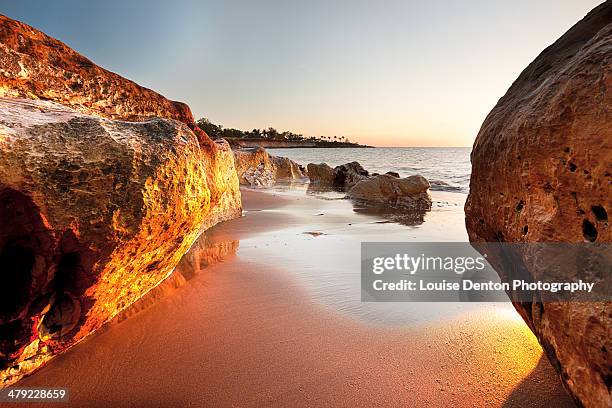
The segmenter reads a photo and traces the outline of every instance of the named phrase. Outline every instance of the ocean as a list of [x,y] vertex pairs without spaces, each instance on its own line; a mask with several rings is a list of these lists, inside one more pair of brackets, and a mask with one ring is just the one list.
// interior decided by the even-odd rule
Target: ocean
[[469,192],[469,183],[471,170],[470,155],[471,148],[467,147],[458,148],[454,147],[406,147],[392,148],[382,147],[380,148],[301,148],[279,149],[267,149],[270,154],[287,157],[305,166],[309,163],[326,163],[332,167],[349,162],[357,161],[368,171],[382,174],[388,171],[394,171],[399,173],[401,177],[419,174],[430,180],[432,191],[443,191],[465,193]]

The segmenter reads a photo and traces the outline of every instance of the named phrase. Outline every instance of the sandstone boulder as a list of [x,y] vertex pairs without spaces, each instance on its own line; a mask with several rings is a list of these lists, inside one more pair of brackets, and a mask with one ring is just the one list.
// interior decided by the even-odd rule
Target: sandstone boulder
[[307,177],[305,168],[302,166],[286,157],[278,156],[271,156],[271,162],[275,165],[276,169],[276,176],[277,180],[295,180],[304,179]]
[[25,24],[0,15],[0,96],[52,100],[82,112],[110,118],[135,121],[155,117],[162,117],[175,119],[187,124],[194,122],[190,109],[186,104],[169,100],[155,92],[98,66],[63,43]]
[[391,175],[385,174],[372,177],[358,182],[346,193],[349,198],[377,206],[385,206],[404,209],[427,210],[431,209],[431,199],[428,192],[430,186],[427,180],[420,175],[416,175],[404,178],[397,178]]
[[307,167],[307,172],[311,182],[317,184],[317,186],[328,187],[343,191],[347,190],[360,181],[368,178],[369,172],[362,167],[357,161],[337,166],[333,169],[325,163],[318,164],[310,163]]
[[358,162],[354,161],[354,162],[347,163],[334,168],[335,174],[334,185],[341,188],[345,189],[349,189],[353,186],[360,181],[368,178],[369,172],[362,167]]
[[[11,270],[0,285],[0,388],[17,381],[92,332],[166,278],[196,237],[205,229],[218,222],[241,215],[241,200],[233,153],[225,141],[212,142],[195,124],[187,105],[169,100],[154,92],[97,66],[62,43],[25,24],[0,16],[0,94],[11,98],[0,100],[0,271]],[[106,119],[138,120],[143,123],[120,122]]]
[[309,163],[307,166],[307,173],[311,183],[313,183],[330,186],[334,185],[335,175],[334,169],[325,163],[316,164],[314,163]]
[[[485,119],[475,142],[472,154],[472,173],[469,196],[465,207],[467,228],[471,242],[583,242],[610,243],[612,238],[608,216],[612,206],[611,176],[612,148],[612,2],[608,1],[597,7],[542,53],[525,69]],[[543,303],[537,290],[533,295],[533,302],[515,302],[515,306],[539,340],[569,391],[580,404],[589,407],[612,407],[612,302],[562,303]],[[578,280],[584,269],[574,263],[566,263],[558,273],[566,280]],[[533,276],[536,267],[527,259],[520,259]],[[502,277],[511,274],[511,270],[497,269]]]
[[305,177],[299,165],[287,158],[272,156],[262,147],[247,149],[240,149],[234,150],[236,171],[240,184],[259,187],[269,187],[275,184],[279,181],[288,181],[301,179]]
[[[207,157],[193,132],[183,123],[171,120],[155,119],[140,123],[115,121],[84,114],[51,102],[0,98],[0,269],[5,271],[0,289],[0,386],[10,384],[94,331],[167,277],[208,223],[213,212],[207,174]],[[240,206],[215,214],[216,220],[239,216]]]
[[195,123],[190,109],[186,104],[169,100],[155,92],[98,66],[63,43],[25,24],[0,15],[0,96],[50,100],[71,107],[80,112],[106,118],[133,121],[141,121],[156,117],[178,120],[186,124],[196,135],[205,154],[207,167],[206,175],[211,195],[211,206],[215,210],[208,222],[213,225],[216,218],[223,219],[223,212],[236,213],[236,208],[241,206],[239,189],[235,170],[227,168],[233,166],[233,159],[226,143],[214,143]]

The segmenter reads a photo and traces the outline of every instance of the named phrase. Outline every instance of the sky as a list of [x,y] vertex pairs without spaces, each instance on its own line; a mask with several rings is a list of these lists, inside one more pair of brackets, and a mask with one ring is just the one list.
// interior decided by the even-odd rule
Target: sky
[[459,1],[359,0],[198,0],[114,0],[96,1],[74,0],[0,0],[0,13],[24,22],[64,42],[99,65],[159,92],[168,98],[188,102],[196,118],[207,117],[214,123],[245,130],[272,127],[306,135],[346,136],[350,140],[377,146],[471,146],[485,117],[519,74],[544,48],[552,43],[601,1],[577,0],[516,0],[512,1],[468,0]]

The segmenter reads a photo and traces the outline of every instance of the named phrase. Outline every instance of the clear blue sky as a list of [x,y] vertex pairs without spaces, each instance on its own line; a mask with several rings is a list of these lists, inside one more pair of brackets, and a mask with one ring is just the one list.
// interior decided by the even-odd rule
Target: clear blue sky
[[312,135],[344,135],[354,140],[377,145],[400,146],[471,145],[485,116],[525,66],[545,48],[600,2],[587,0],[441,1],[377,0],[310,0],[168,1],[2,0],[1,13],[29,24],[66,43],[98,64],[159,92],[170,98],[187,102],[197,117],[206,116],[216,123],[244,129],[272,127]]

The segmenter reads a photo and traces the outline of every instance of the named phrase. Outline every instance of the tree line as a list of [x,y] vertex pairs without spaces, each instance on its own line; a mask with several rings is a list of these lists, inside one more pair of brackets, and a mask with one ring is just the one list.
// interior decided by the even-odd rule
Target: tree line
[[303,141],[323,143],[332,143],[355,144],[344,136],[306,136],[288,131],[281,132],[272,127],[265,129],[254,129],[250,131],[245,131],[232,128],[225,128],[221,125],[214,124],[207,118],[202,118],[197,121],[198,127],[203,130],[213,139],[219,138],[230,139],[264,139],[284,141]]

